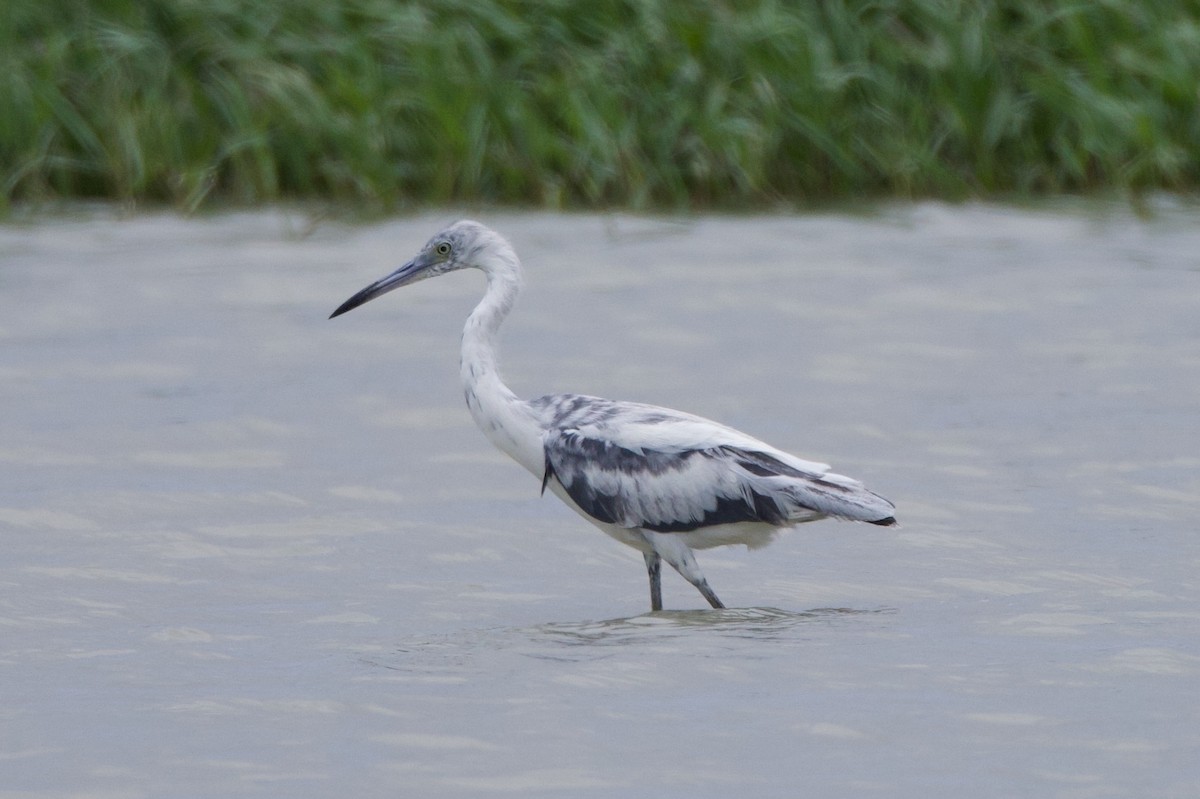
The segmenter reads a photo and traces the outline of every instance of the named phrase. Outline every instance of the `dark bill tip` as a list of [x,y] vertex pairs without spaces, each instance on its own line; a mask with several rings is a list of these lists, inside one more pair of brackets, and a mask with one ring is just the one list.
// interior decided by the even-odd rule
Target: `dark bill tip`
[[355,294],[339,306],[329,317],[329,320],[343,314],[365,303],[377,295],[377,284],[372,284]]
[[414,259],[385,277],[369,285],[352,296],[336,309],[329,317],[331,319],[343,314],[367,302],[392,290],[421,279],[423,275],[423,263],[418,259]]

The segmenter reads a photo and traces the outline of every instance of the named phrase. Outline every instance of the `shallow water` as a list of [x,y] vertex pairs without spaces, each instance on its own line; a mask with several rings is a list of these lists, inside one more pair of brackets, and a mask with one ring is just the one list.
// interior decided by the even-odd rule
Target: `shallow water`
[[562,508],[473,429],[457,385],[457,331],[482,288],[478,275],[456,275],[399,291],[332,322],[325,316],[344,299],[409,256],[449,215],[305,231],[305,219],[274,211],[196,219],[94,213],[0,226],[0,796],[584,796],[1191,797],[1200,795],[1200,218],[1166,200],[1148,220],[1111,205],[891,207],[870,213],[680,220],[503,213],[483,217],[511,237],[526,262],[528,291],[506,329],[503,365],[521,395],[570,390],[654,402],[711,416],[862,479],[898,504],[899,531],[827,522],[798,528],[764,551],[704,551],[699,562],[730,610],[715,612],[674,573],[663,577],[667,612],[649,615],[642,561]]

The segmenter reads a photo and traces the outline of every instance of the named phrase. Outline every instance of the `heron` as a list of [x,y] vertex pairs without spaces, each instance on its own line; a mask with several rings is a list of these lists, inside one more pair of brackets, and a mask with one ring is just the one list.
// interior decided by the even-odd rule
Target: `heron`
[[689,413],[635,402],[616,401],[580,394],[553,394],[526,401],[517,397],[501,379],[496,352],[498,331],[513,307],[523,285],[522,266],[507,239],[478,222],[461,219],[435,234],[411,260],[351,296],[331,314],[330,320],[390,291],[433,277],[471,267],[485,273],[486,292],[466,320],[461,340],[460,377],[471,418],[493,444],[540,480],[542,495],[548,490],[606,534],[642,553],[649,580],[651,611],[662,611],[661,562],[665,561],[698,591],[713,608],[725,608],[700,569],[692,551],[725,545],[766,546],[784,528],[829,517],[886,526],[896,525],[894,505],[853,478],[833,473],[829,465],[798,458],[732,428]]

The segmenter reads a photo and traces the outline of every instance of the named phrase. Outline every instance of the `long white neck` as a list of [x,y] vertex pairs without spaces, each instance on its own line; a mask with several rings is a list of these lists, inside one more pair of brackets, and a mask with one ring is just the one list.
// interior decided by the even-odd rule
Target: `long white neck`
[[522,284],[521,268],[510,248],[507,252],[480,266],[487,276],[487,289],[483,298],[469,316],[464,327],[461,346],[460,373],[467,405],[476,424],[496,447],[513,458],[540,479],[544,470],[541,430],[531,409],[504,384],[499,374],[496,353],[496,342],[500,326],[511,310],[520,292]]

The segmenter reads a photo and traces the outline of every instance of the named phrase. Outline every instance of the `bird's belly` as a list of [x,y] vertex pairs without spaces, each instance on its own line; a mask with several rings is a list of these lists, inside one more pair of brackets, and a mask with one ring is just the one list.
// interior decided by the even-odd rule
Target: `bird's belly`
[[638,528],[624,528],[614,525],[599,522],[585,515],[586,518],[602,531],[619,542],[644,553],[653,552],[653,548]]
[[763,522],[742,522],[731,524],[717,525],[671,534],[680,536],[689,547],[695,549],[704,549],[729,545],[743,545],[750,549],[756,549],[769,545],[784,528]]
[[[664,535],[679,537],[690,549],[706,549],[720,546],[743,545],[750,549],[756,549],[770,544],[781,530],[788,529],[760,522],[747,522],[743,523],[710,526],[688,531],[665,533]],[[643,552],[651,551],[651,547],[639,528],[626,528],[598,521],[579,511],[583,516],[604,532],[614,539]]]

